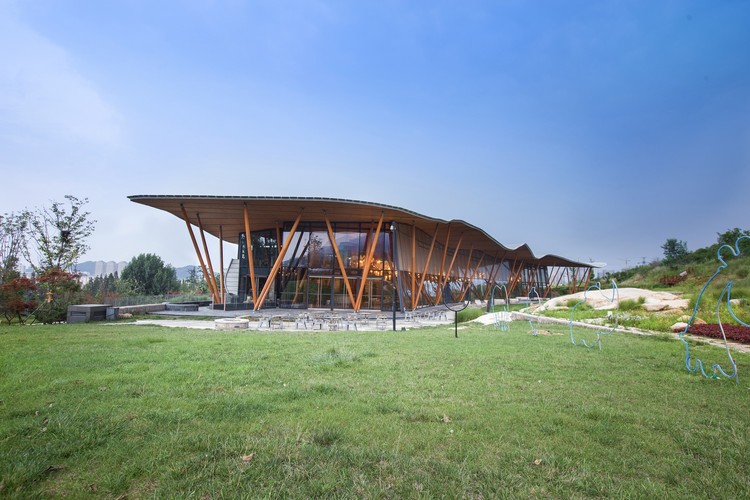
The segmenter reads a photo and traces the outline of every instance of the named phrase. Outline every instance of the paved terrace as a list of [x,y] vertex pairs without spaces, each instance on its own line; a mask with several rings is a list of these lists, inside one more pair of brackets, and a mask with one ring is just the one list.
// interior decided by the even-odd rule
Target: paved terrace
[[[231,311],[215,310],[208,307],[202,307],[195,311],[159,311],[153,314],[173,317],[173,319],[139,319],[133,324],[204,329],[224,329],[228,330],[245,329],[260,331],[374,331],[393,330],[393,312],[377,310],[364,310],[357,313],[349,310],[309,309],[305,310],[281,309],[265,309],[258,311]],[[420,327],[453,324],[455,314],[444,306],[435,306],[404,313],[396,311],[396,330],[406,330]],[[246,327],[243,320],[247,321]]]

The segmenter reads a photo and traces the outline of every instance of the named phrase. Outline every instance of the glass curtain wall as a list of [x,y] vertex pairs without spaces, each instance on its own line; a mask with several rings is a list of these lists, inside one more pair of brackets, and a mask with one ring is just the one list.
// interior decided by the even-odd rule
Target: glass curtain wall
[[[449,275],[442,279],[441,266],[445,254],[445,275],[455,252],[450,247],[446,253],[442,243],[435,241],[430,262],[426,265],[433,237],[421,230],[414,231],[410,225],[398,225],[396,238],[391,232],[388,223],[384,223],[376,241],[367,278],[363,278],[367,257],[372,247],[376,224],[332,222],[332,227],[351,293],[347,289],[342,270],[329,237],[325,222],[301,222],[293,236],[290,232],[292,223],[288,222],[275,229],[252,232],[255,279],[258,293],[264,286],[284,241],[288,243],[282,266],[270,287],[264,307],[353,309],[352,301],[360,300],[360,309],[390,310],[395,298],[398,309],[435,305],[440,294],[446,294],[445,301],[485,299],[491,286],[517,280],[512,296],[525,296],[535,286],[539,292],[548,285],[547,267],[525,266],[519,274],[512,273],[512,262],[467,249],[459,250]],[[252,302],[247,249],[243,232],[239,244],[240,274],[239,293],[241,301]],[[416,234],[415,252],[412,260],[412,234]],[[426,269],[421,290],[419,284]],[[412,300],[412,293],[418,293],[416,300]]]
[[[289,240],[287,252],[264,305],[291,308],[325,308],[352,309],[353,305],[338,261],[324,222],[313,223],[308,222],[299,224],[294,236],[289,232],[293,223],[286,223],[281,230],[282,243]],[[372,247],[376,224],[344,223],[331,223],[354,301],[356,302],[362,281],[368,253]],[[390,309],[392,302],[392,287],[384,281],[392,279],[393,260],[392,237],[384,223],[378,236],[362,294],[360,309]],[[252,232],[254,269],[258,291],[262,288],[277,257],[280,246],[277,241],[275,230]],[[240,293],[246,297],[252,297],[249,281],[249,264],[244,232],[241,236],[238,252],[240,261]]]

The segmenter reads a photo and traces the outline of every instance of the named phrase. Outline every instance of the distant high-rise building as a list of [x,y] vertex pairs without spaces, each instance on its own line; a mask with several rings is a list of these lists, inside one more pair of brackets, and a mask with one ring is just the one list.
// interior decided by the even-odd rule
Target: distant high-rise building
[[127,265],[127,262],[121,261],[122,262],[107,261],[109,262],[101,261],[97,261],[95,264],[95,268],[93,276],[107,276],[111,274],[116,274],[119,276]]

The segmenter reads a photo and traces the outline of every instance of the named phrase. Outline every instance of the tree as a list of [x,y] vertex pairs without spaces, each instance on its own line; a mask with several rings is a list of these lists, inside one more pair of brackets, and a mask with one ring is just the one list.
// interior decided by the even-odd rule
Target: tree
[[15,317],[21,323],[25,323],[25,318],[29,311],[37,306],[35,291],[36,287],[33,281],[25,277],[17,277],[0,285],[0,312],[5,318],[9,325]]
[[726,244],[732,246],[734,246],[738,239],[743,236],[750,236],[750,231],[746,230],[742,230],[738,228],[733,228],[735,229],[730,229],[723,233],[717,233],[717,243],[720,245]]
[[41,298],[45,302],[33,313],[36,319],[46,324],[67,321],[67,310],[69,305],[81,302],[84,297],[79,279],[79,275],[67,272],[59,268],[52,268],[37,277],[37,288],[41,293]]
[[688,255],[687,244],[685,241],[679,241],[676,239],[672,238],[667,240],[661,247],[664,252],[664,262],[668,264],[677,263]]
[[131,282],[135,292],[144,295],[160,295],[175,290],[179,289],[179,282],[177,279],[175,269],[171,266],[165,265],[161,258],[153,254],[142,254],[132,259],[124,269],[122,273],[121,279]]
[[27,230],[30,224],[32,214],[28,210],[24,210],[19,213],[13,213],[0,215],[0,284],[8,282],[19,276],[17,269],[21,256],[25,255],[27,251]]
[[89,200],[85,198],[81,200],[71,195],[65,195],[69,207],[60,202],[53,201],[51,206],[40,209],[30,218],[30,238],[35,243],[38,256],[38,265],[32,262],[32,266],[37,274],[43,274],[52,269],[58,269],[65,270],[71,268],[85,252],[89,250],[86,240],[93,232],[96,220],[90,220],[90,212],[82,210]]

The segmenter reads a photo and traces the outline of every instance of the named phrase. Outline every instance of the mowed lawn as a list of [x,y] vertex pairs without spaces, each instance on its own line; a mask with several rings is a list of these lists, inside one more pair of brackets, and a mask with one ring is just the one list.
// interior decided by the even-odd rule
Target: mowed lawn
[[[565,327],[557,327],[561,335],[530,336],[527,322],[513,322],[510,333],[479,325],[465,326],[454,339],[453,326],[394,332],[223,332],[112,324],[0,327],[0,497],[19,498],[55,496],[105,498],[185,497],[208,498],[307,497],[668,497],[747,498],[750,493],[750,355],[736,354],[741,381],[708,380],[685,371],[683,346],[675,339],[618,333],[604,339],[602,351],[572,346]],[[724,360],[720,348],[694,346],[693,353],[708,362]]]

